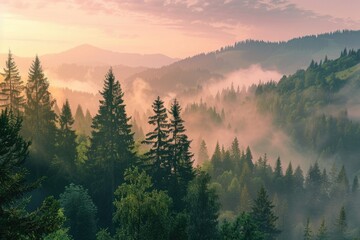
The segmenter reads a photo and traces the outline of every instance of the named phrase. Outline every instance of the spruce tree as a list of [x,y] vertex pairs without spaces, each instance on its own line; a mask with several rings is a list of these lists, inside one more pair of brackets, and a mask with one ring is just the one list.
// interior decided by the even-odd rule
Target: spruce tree
[[42,239],[45,235],[57,230],[60,228],[64,219],[58,213],[60,206],[58,202],[52,197],[47,198],[38,209],[30,213],[26,209],[27,198],[24,198],[27,194],[39,187],[41,180],[39,179],[31,183],[27,182],[27,178],[28,172],[23,165],[28,160],[28,150],[30,143],[23,140],[19,133],[22,124],[22,120],[6,110],[1,112],[0,117],[0,239]]
[[200,143],[199,151],[198,156],[198,164],[201,164],[205,162],[209,161],[209,156],[207,147],[206,142],[202,139]]
[[147,145],[151,145],[150,150],[145,154],[146,160],[144,166],[149,172],[153,180],[155,187],[161,190],[166,190],[167,183],[169,179],[171,172],[171,168],[169,160],[170,155],[169,144],[169,128],[168,117],[164,106],[164,102],[159,97],[155,100],[152,105],[154,115],[150,116],[148,123],[154,126],[154,130],[146,134],[146,138],[142,143]]
[[275,214],[273,210],[274,206],[269,197],[264,187],[262,186],[259,191],[257,197],[254,201],[253,206],[252,204],[251,214],[255,221],[255,222],[258,226],[260,232],[264,235],[265,239],[271,240],[276,239],[277,234],[280,234],[280,230],[276,228],[276,222],[278,218]]
[[217,142],[216,145],[214,152],[211,158],[211,162],[213,166],[214,170],[214,175],[213,177],[215,178],[221,174],[222,172],[222,156],[220,148],[219,142]]
[[327,228],[325,222],[325,220],[323,219],[319,228],[316,238],[316,240],[326,240],[330,239],[328,237]]
[[344,207],[341,207],[340,211],[339,216],[336,220],[335,224],[335,228],[333,234],[334,238],[339,240],[346,239],[347,223],[347,221],[345,209]]
[[210,176],[204,172],[199,172],[195,179],[190,183],[188,191],[186,198],[187,206],[186,211],[188,215],[188,240],[208,240],[217,239],[218,231],[217,229],[219,209],[220,205],[218,201],[218,197],[214,189],[209,188]]
[[72,178],[75,173],[77,154],[76,146],[77,147],[75,130],[73,130],[74,119],[73,118],[68,100],[67,99],[62,108],[61,113],[59,117],[59,123],[60,127],[57,132],[56,145],[57,149],[56,150],[56,167],[60,173],[69,180]]
[[168,188],[169,193],[173,200],[175,210],[179,211],[183,209],[182,199],[185,197],[188,185],[188,183],[192,180],[194,176],[193,167],[193,155],[190,151],[190,144],[191,142],[186,134],[186,130],[183,124],[184,122],[181,116],[181,107],[178,101],[175,99],[172,104],[169,112],[170,116],[169,131],[169,151],[170,149],[169,162],[171,171],[170,180],[170,184]]
[[5,100],[3,104],[0,101],[0,107],[6,107],[18,114],[18,113],[23,112],[25,102],[23,94],[24,86],[15,62],[13,57],[11,51],[9,51],[7,60],[5,65],[4,72],[1,74],[4,78],[4,82],[0,84],[0,88],[4,94],[3,99]]
[[74,119],[74,126],[73,124],[74,129],[80,136],[80,134],[85,135],[85,118],[83,110],[81,105],[78,105],[75,112]]
[[25,91],[27,99],[25,106],[24,135],[26,137],[32,141],[32,155],[31,153],[32,162],[35,166],[37,177],[42,176],[47,169],[49,168],[50,162],[53,158],[55,151],[56,120],[56,115],[53,110],[55,100],[53,100],[49,91],[49,83],[43,72],[39,57],[38,59],[37,55],[30,68],[27,85]]
[[310,222],[308,217],[307,220],[304,230],[304,233],[303,240],[311,240],[312,238],[312,232],[310,228]]
[[131,131],[130,119],[126,114],[122,91],[120,83],[116,80],[111,67],[105,77],[103,92],[100,92],[102,97],[97,115],[93,118],[91,144],[88,154],[90,175],[93,181],[93,189],[96,196],[94,199],[98,206],[100,217],[100,225],[112,226],[113,203],[113,194],[117,187],[122,181],[124,172],[130,165],[134,163],[135,158],[134,151],[134,143],[133,134]]

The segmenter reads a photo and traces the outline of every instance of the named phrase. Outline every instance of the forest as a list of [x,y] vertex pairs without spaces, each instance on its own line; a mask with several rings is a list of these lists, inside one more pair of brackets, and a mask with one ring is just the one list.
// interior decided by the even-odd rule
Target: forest
[[[228,117],[228,111],[203,102],[189,104],[183,109],[180,99],[172,99],[168,104],[161,95],[153,100],[146,127],[128,115],[122,87],[110,67],[105,75],[97,114],[93,116],[78,106],[74,115],[67,100],[59,110],[49,88],[49,81],[44,72],[40,59],[36,56],[29,69],[26,84],[22,79],[11,52],[9,52],[0,83],[0,239],[129,240],[153,239],[190,240],[259,240],[286,239],[323,240],[360,239],[360,191],[358,175],[360,168],[359,162],[360,124],[349,116],[346,108],[338,109],[337,105],[348,106],[349,97],[343,91],[356,91],[359,86],[358,65],[360,61],[360,51],[344,49],[339,58],[331,60],[326,57],[319,62],[312,61],[306,70],[300,70],[275,82],[259,83],[245,90],[225,89],[215,97],[215,102],[224,102],[224,106],[234,109],[245,102],[252,102],[261,116],[273,115],[273,128],[282,129],[295,141],[300,152],[316,154],[308,168],[293,164],[291,159],[284,160],[281,156],[271,162],[265,150],[261,156],[255,157],[252,146],[241,147],[238,137],[230,139],[232,145],[226,146],[217,141],[215,149],[208,149],[206,139],[202,140],[195,160],[192,143],[184,116],[197,113],[205,118],[198,124],[206,126],[208,118],[219,128],[226,123],[230,130],[236,125]],[[151,129],[144,133],[142,129]]]

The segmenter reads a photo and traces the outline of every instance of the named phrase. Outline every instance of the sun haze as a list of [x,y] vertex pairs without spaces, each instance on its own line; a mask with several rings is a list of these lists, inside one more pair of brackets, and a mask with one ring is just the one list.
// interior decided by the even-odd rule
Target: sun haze
[[314,34],[342,29],[355,29],[359,24],[357,12],[350,9],[359,9],[360,3],[344,4],[344,1],[318,1],[314,5],[312,1],[286,0],[279,1],[271,0],[246,1],[242,0],[226,0],[222,1],[188,0],[141,1],[127,0],[123,1],[109,0],[76,0],[62,1],[36,0],[32,1],[14,0],[0,1],[0,52],[5,53],[10,49],[19,56],[33,56],[37,54],[56,53],[83,44],[89,44],[114,51],[146,54],[151,53],[161,53],[171,57],[184,58],[198,53],[210,51],[235,42],[249,38],[275,41],[284,40],[303,35]]

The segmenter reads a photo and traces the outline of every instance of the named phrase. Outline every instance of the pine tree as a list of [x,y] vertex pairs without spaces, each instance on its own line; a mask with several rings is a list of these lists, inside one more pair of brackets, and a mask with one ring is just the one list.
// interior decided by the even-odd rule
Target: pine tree
[[161,190],[165,190],[167,185],[168,178],[171,173],[171,167],[169,161],[170,150],[169,149],[169,125],[167,117],[166,109],[164,106],[164,102],[158,97],[152,104],[154,115],[149,117],[148,124],[155,126],[154,130],[146,134],[146,139],[142,143],[146,144],[151,146],[150,150],[145,154],[147,162],[145,164],[151,175],[154,182],[155,187]]
[[172,104],[169,113],[171,117],[169,127],[169,147],[170,153],[169,160],[171,171],[170,180],[170,184],[168,188],[169,193],[173,200],[175,210],[182,210],[184,206],[182,206],[182,199],[185,197],[188,185],[189,182],[193,179],[194,175],[192,164],[193,164],[193,155],[190,151],[190,145],[191,141],[189,141],[187,136],[185,133],[185,128],[183,124],[184,122],[180,115],[181,115],[181,107],[178,101],[175,99]]
[[292,193],[294,190],[294,175],[292,166],[291,162],[290,162],[286,170],[285,176],[284,179],[284,184],[285,182],[284,188],[288,193]]
[[27,99],[25,106],[24,131],[24,136],[32,141],[32,150],[31,161],[35,166],[37,178],[38,177],[42,176],[49,167],[50,163],[55,153],[56,118],[56,115],[52,109],[56,100],[53,100],[49,91],[49,83],[43,72],[39,57],[38,59],[37,55],[30,68],[27,85],[25,91]]
[[15,62],[13,57],[11,51],[9,51],[7,60],[5,66],[4,73],[0,74],[4,77],[4,82],[0,84],[0,89],[1,89],[6,99],[5,104],[0,103],[0,107],[8,107],[12,111],[18,114],[18,113],[23,112],[25,102],[23,94],[24,86]]
[[62,108],[61,113],[59,117],[59,123],[60,127],[57,132],[56,145],[57,149],[56,150],[56,162],[55,166],[62,175],[66,175],[69,181],[72,174],[73,176],[76,167],[77,151],[76,147],[77,147],[75,130],[73,130],[74,119],[73,118],[68,100],[67,99]]
[[312,238],[312,231],[311,231],[309,218],[307,218],[307,220],[304,230],[304,234],[303,239],[306,240],[311,240]]
[[90,173],[94,183],[93,187],[96,194],[95,200],[99,209],[100,219],[104,225],[112,227],[113,201],[113,194],[116,188],[122,181],[124,171],[134,162],[135,156],[133,151],[134,147],[134,141],[129,122],[130,118],[126,114],[122,91],[120,83],[116,80],[111,67],[105,77],[103,92],[101,92],[102,97],[97,115],[93,119],[91,145],[88,154]]
[[199,151],[198,156],[198,164],[201,164],[205,162],[209,161],[208,149],[207,148],[206,142],[202,139],[200,143]]
[[345,235],[346,235],[347,226],[347,222],[345,209],[343,206],[340,210],[339,216],[337,220],[336,218],[334,233],[333,234],[334,238],[339,240],[346,239]]
[[353,180],[352,188],[352,192],[353,194],[357,194],[359,190],[359,181],[357,176],[355,176]]
[[325,222],[325,220],[323,219],[319,228],[316,238],[316,240],[326,240],[330,239],[328,237],[327,228]]
[[82,105],[78,105],[76,111],[75,110],[74,121],[74,128],[78,133],[79,134],[85,134],[85,118],[83,110],[81,106]]
[[221,164],[222,156],[219,143],[217,141],[216,145],[215,150],[211,158],[211,162],[214,168],[214,176],[212,177],[216,177],[222,173],[222,168]]
[[241,154],[239,146],[239,142],[237,138],[238,137],[235,137],[231,145],[231,157],[234,162],[239,162],[240,160]]
[[27,200],[23,197],[30,192],[39,187],[41,179],[31,183],[27,183],[26,176],[28,172],[23,165],[28,160],[28,150],[30,143],[23,140],[19,133],[22,122],[20,118],[10,114],[5,110],[0,115],[0,239],[42,239],[43,236],[59,229],[64,219],[58,212],[60,207],[58,202],[52,197],[47,198],[38,209],[32,212],[27,212],[26,207]]
[[253,160],[253,158],[249,145],[246,149],[245,157],[245,161],[248,165],[248,166],[252,172],[253,168],[254,170],[254,164],[252,160]]
[[274,213],[273,210],[274,206],[270,200],[268,195],[264,187],[262,186],[259,191],[257,197],[254,201],[253,206],[252,204],[251,214],[254,219],[255,222],[258,226],[260,232],[264,234],[265,239],[271,240],[275,239],[278,234],[280,234],[280,230],[276,228],[276,222],[278,218]]

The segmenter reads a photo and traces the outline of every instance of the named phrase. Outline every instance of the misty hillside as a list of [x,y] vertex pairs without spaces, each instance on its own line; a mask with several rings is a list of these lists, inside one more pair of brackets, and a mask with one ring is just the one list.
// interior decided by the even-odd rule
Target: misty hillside
[[338,31],[338,32],[315,35],[296,38],[285,42],[270,42],[250,40],[235,43],[233,46],[224,47],[219,50],[208,53],[199,54],[193,57],[187,58],[159,69],[148,69],[141,73],[136,74],[130,79],[141,78],[155,86],[163,89],[169,91],[181,90],[183,88],[195,88],[212,78],[219,79],[234,71],[250,67],[251,65],[258,64],[264,69],[275,70],[283,74],[289,74],[294,72],[298,69],[306,67],[311,60],[318,60],[322,59],[326,56],[330,59],[338,57],[339,52],[345,48],[352,49],[356,49],[360,48],[360,31]]

